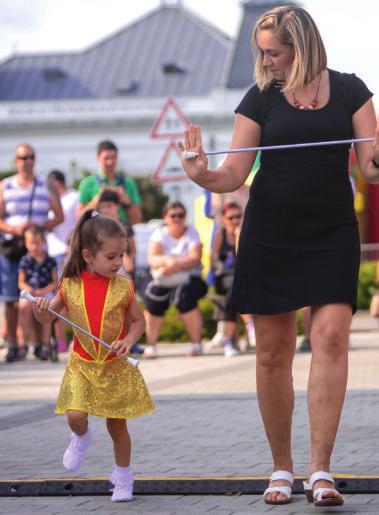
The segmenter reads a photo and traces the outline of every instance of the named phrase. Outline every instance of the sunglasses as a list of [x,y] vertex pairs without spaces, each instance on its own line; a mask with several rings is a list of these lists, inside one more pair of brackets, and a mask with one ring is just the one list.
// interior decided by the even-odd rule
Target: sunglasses
[[175,219],[183,219],[185,218],[185,214],[183,213],[175,213],[168,215],[170,218]]
[[225,218],[228,220],[240,220],[242,217],[242,215],[238,214],[240,215],[233,215]]
[[23,160],[21,161],[33,160],[35,159],[35,155],[33,154],[29,155],[21,156],[16,156],[16,159]]

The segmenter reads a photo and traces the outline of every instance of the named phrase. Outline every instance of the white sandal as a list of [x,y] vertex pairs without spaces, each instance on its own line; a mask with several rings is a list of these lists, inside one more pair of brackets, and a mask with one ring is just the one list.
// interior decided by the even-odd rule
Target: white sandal
[[[328,488],[324,487],[316,488],[313,492],[313,487],[315,483],[320,480],[326,480],[334,485],[335,483],[333,478],[328,472],[322,471],[317,471],[310,476],[308,482],[303,481],[304,491],[306,496],[309,503],[313,503],[316,507],[339,506],[343,505],[344,501],[337,490],[334,488]],[[325,493],[329,493],[330,492],[337,494],[335,497],[323,497]]]
[[[287,471],[274,471],[271,476],[269,480],[270,482],[280,480],[284,480],[289,482],[291,486],[284,485],[280,486],[273,486],[266,489],[263,494],[264,503],[269,504],[278,505],[287,504],[292,501],[292,488],[294,480],[294,477],[292,473]],[[274,500],[267,500],[266,497],[268,493],[275,493],[273,492],[282,494],[286,496],[286,499]]]

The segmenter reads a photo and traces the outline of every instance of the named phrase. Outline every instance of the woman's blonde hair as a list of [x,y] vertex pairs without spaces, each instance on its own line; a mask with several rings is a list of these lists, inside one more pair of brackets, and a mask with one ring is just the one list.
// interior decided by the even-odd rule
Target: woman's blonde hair
[[252,36],[252,43],[255,60],[255,77],[257,85],[261,91],[274,80],[270,70],[263,66],[263,54],[258,45],[258,36],[261,30],[271,30],[281,43],[292,48],[293,56],[293,61],[282,89],[285,92],[292,92],[312,82],[327,66],[327,58],[324,45],[316,24],[308,12],[298,6],[280,6],[265,13],[256,21]]

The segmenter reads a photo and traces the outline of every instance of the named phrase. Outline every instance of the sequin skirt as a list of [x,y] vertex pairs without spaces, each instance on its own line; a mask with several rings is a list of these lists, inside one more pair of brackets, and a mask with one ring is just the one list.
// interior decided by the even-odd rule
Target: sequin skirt
[[72,351],[62,382],[56,405],[55,413],[64,414],[68,410],[76,410],[85,412],[92,415],[108,418],[134,418],[144,415],[156,409],[151,398],[142,375],[139,370],[134,368],[123,359],[117,358],[106,361],[87,361]]

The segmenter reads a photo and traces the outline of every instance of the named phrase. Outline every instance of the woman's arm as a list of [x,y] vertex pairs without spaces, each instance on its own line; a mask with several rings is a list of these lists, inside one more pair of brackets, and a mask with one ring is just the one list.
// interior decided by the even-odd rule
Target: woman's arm
[[364,178],[371,183],[379,183],[379,168],[375,167],[372,162],[373,158],[379,164],[379,120],[377,124],[375,117],[375,112],[372,99],[369,99],[353,116],[353,122],[354,138],[364,138],[374,136],[374,143],[366,142],[356,143],[355,146],[358,164]]
[[165,266],[169,260],[170,256],[165,255],[161,241],[150,241],[148,249],[148,264],[152,269],[156,269],[161,268]]
[[46,220],[43,226],[45,230],[49,231],[64,221],[64,216],[62,207],[59,195],[55,187],[50,183],[48,185],[50,208],[53,213],[53,217]]
[[218,260],[219,262],[219,256],[221,248],[222,240],[222,234],[221,230],[220,230],[216,233],[214,243],[211,252],[211,268],[215,270]]
[[[180,152],[187,151],[193,151],[199,154],[198,158],[188,159],[181,158],[183,167],[189,178],[201,186],[212,192],[221,193],[235,191],[241,187],[249,174],[255,160],[256,152],[246,152],[235,154],[227,154],[221,165],[214,171],[208,170],[208,159],[203,150],[200,127],[195,125],[190,125],[184,134],[184,143],[180,142],[179,147]],[[261,129],[259,124],[241,114],[237,114],[235,122],[231,144],[231,148],[239,148],[254,147],[259,145],[261,136]]]

